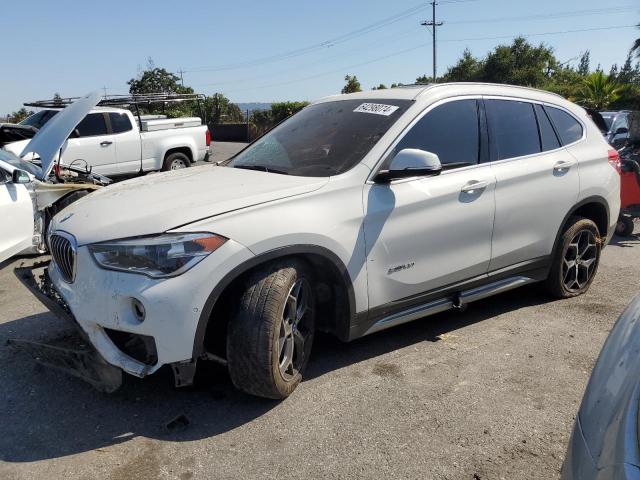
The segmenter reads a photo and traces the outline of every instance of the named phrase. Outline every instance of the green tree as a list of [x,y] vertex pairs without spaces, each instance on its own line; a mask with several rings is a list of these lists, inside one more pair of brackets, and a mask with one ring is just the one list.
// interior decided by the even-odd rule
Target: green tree
[[601,110],[608,108],[613,103],[619,99],[625,88],[625,87],[612,80],[601,71],[596,71],[583,80],[582,86],[578,91],[574,101],[586,107]]
[[375,86],[371,89],[374,90],[380,90],[387,89],[386,85],[382,83],[380,83],[377,87]]
[[580,75],[585,76],[589,75],[590,71],[590,51],[586,50],[581,56],[579,61],[578,72]]
[[227,123],[239,123],[244,121],[244,116],[238,105],[232,102],[221,93],[216,93],[211,96],[206,97],[204,103],[205,108],[209,122],[214,124]]
[[363,91],[362,90],[361,85],[356,76],[354,75],[346,75],[345,78],[346,84],[342,89],[340,93],[345,94]]
[[53,103],[57,105],[62,105],[62,98],[60,94],[56,92],[53,96]]
[[33,111],[29,111],[24,107],[23,107],[18,110],[13,112],[8,115],[8,122],[11,123],[18,123],[34,113]]
[[257,111],[252,112],[249,121],[251,125],[251,136],[254,138],[263,134],[288,117],[296,113],[309,104],[308,102],[304,101],[292,102],[277,102],[272,104],[269,110]]
[[416,84],[427,84],[434,83],[433,81],[433,77],[429,76],[426,75],[422,75],[416,78]]
[[[636,39],[632,47],[630,52],[631,54],[635,53],[636,57],[639,58],[640,58],[640,38]],[[640,28],[640,24],[636,25]]]
[[538,87],[544,86],[552,72],[559,66],[552,49],[542,44],[536,47],[527,42],[525,38],[519,37],[510,45],[500,45],[487,55],[486,59],[483,63],[482,74],[480,80],[489,82]]
[[130,94],[168,93],[190,94],[195,92],[191,87],[186,87],[179,83],[180,79],[179,77],[163,68],[157,68],[150,57],[146,69],[139,73],[138,78],[133,78],[128,81],[129,89]]
[[469,49],[465,49],[462,56],[455,65],[449,68],[443,76],[443,80],[449,82],[476,81],[481,80],[484,75],[483,70],[484,66],[482,61],[474,57]]

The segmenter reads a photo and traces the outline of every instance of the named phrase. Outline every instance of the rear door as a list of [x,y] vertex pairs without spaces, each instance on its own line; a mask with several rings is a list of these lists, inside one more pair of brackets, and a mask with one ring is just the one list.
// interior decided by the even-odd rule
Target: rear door
[[79,168],[83,168],[85,164],[91,166],[94,172],[108,175],[117,173],[115,141],[113,136],[108,132],[107,123],[107,113],[90,113],[78,124],[77,128],[79,135],[78,137],[69,139],[62,156],[62,164],[75,166]]
[[32,241],[34,230],[34,216],[33,203],[27,188],[24,184],[13,184],[11,180],[11,173],[0,164],[0,262],[32,246]]
[[491,148],[491,166],[496,178],[495,202],[496,208],[490,271],[537,261],[543,264],[552,252],[556,236],[565,216],[576,203],[579,193],[578,163],[563,147],[543,105],[517,99],[495,98],[484,98]]
[[141,139],[138,130],[134,127],[130,117],[126,112],[109,112],[108,117],[110,130],[114,139],[118,173],[123,174],[135,173],[141,170]]

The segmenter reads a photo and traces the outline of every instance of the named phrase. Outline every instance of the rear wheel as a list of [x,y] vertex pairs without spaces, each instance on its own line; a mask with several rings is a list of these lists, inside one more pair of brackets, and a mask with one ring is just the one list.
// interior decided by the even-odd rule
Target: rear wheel
[[616,234],[620,236],[629,236],[633,233],[634,227],[634,223],[631,217],[625,215],[621,215],[618,220],[616,227]]
[[599,263],[602,243],[599,231],[595,223],[588,219],[580,217],[571,217],[560,239],[559,245],[554,253],[553,264],[549,276],[546,281],[547,287],[551,294],[557,298],[569,298],[585,293],[588,289],[597,271]]
[[189,167],[191,163],[187,155],[183,153],[179,152],[175,152],[168,155],[165,159],[163,167],[163,171],[176,170],[181,169]]
[[310,272],[305,263],[294,260],[289,260],[272,264],[256,272],[248,278],[234,317],[230,320],[227,336],[227,357],[229,373],[232,381],[237,388],[247,393],[267,398],[282,399],[290,395],[300,382],[309,357],[314,336],[315,322],[315,304],[314,283]]

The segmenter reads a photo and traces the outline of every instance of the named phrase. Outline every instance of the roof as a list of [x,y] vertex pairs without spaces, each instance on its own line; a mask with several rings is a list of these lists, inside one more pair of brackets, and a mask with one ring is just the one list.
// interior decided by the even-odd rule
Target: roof
[[419,97],[432,92],[438,92],[443,89],[450,90],[457,90],[456,94],[462,95],[467,94],[506,95],[510,95],[534,99],[543,99],[543,97],[552,97],[556,99],[564,99],[563,97],[555,93],[529,87],[502,84],[473,82],[447,82],[449,83],[403,85],[396,88],[392,88],[366,91],[349,94],[342,94],[325,97],[318,100],[318,102],[333,101],[340,99],[398,99],[415,100]]

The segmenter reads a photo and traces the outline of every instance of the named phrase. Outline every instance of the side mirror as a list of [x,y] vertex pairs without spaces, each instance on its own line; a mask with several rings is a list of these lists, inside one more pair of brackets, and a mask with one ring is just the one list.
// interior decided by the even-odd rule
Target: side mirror
[[13,171],[12,176],[12,183],[17,184],[25,184],[31,182],[31,179],[27,172],[17,169]]
[[392,159],[388,170],[381,170],[374,180],[379,183],[387,183],[395,179],[407,178],[419,176],[434,176],[439,175],[442,171],[442,165],[437,155],[433,153],[417,149],[403,149]]
[[628,128],[624,127],[620,127],[615,131],[615,135],[619,135],[624,134],[630,133],[629,132]]

